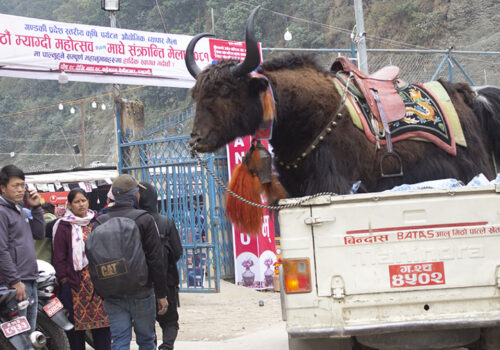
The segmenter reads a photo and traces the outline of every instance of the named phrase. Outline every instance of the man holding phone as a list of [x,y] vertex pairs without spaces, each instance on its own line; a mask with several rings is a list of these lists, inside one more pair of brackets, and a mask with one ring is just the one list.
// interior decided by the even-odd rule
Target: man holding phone
[[[36,281],[38,274],[35,249],[33,239],[44,239],[45,223],[41,207],[39,194],[34,189],[26,190],[24,171],[13,165],[7,165],[0,170],[0,270],[0,286],[8,286],[17,289],[16,302],[27,300],[34,301],[25,312],[32,331],[34,331],[36,326],[37,302],[37,288]],[[23,207],[24,199],[31,209],[32,219],[29,218]]]

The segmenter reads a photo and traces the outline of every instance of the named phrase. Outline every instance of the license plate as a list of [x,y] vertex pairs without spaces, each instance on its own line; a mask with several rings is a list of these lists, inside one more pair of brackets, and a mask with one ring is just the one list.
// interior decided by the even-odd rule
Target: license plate
[[44,306],[43,309],[49,317],[51,317],[56,313],[63,308],[63,305],[57,297],[53,299],[50,302]]
[[0,326],[5,337],[8,338],[12,337],[16,335],[30,330],[30,326],[26,318],[27,317],[22,316],[15,319],[11,321],[3,323]]
[[408,287],[421,286],[438,285],[445,284],[445,279],[444,266],[443,262],[431,262],[427,263],[410,264],[396,265],[390,265],[389,268],[390,282],[391,288]]

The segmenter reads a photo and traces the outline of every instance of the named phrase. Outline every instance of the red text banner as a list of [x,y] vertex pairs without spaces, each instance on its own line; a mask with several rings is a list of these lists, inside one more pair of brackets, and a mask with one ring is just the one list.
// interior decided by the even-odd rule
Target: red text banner
[[[185,50],[192,37],[187,35],[149,32],[58,22],[40,19],[0,14],[0,76],[4,76],[35,79],[50,79],[57,80],[61,71],[65,72],[71,81],[82,81],[102,83],[116,83],[180,87],[189,88],[194,84],[194,79],[187,70],[185,63]],[[228,58],[244,58],[246,53],[245,43],[215,39],[202,38],[195,47],[194,58],[198,66],[202,69],[218,60]]]

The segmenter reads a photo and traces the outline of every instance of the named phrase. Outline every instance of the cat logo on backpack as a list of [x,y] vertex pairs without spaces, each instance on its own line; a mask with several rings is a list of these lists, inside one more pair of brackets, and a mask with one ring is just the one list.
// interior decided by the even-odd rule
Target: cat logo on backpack
[[148,282],[149,271],[142,245],[140,231],[135,221],[140,216],[148,213],[142,210],[132,210],[123,216],[115,216],[111,213],[100,216],[96,219],[97,223],[94,227],[85,244],[85,252],[88,259],[90,276],[97,294],[104,298],[126,294],[144,290]]
[[115,261],[107,262],[103,264],[96,265],[96,274],[98,279],[103,279],[115,277],[121,275],[128,273],[126,265],[125,259],[120,259]]

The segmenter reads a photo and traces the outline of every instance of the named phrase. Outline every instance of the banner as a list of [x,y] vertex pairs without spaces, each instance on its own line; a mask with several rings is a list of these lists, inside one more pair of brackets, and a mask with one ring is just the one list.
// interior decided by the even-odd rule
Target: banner
[[69,191],[65,191],[63,192],[51,192],[39,193],[40,197],[44,199],[42,201],[51,203],[55,206],[65,206],[67,201],[67,197],[69,193]]
[[[276,258],[275,235],[273,218],[267,209],[265,209],[261,231],[258,235],[250,235],[241,231],[232,224],[234,248],[235,274],[235,283],[237,284],[256,289],[269,289],[273,288],[274,265]],[[234,169],[241,163],[246,151],[250,148],[252,137],[248,136],[239,138],[227,145],[227,149],[229,173],[229,180]],[[267,141],[261,140],[262,144],[269,149],[270,147]]]
[[[57,80],[63,70],[71,81],[180,87],[189,88],[193,86],[195,80],[188,72],[184,61],[186,48],[193,36],[147,32],[115,28],[66,23],[16,16],[0,14],[0,76],[36,79],[48,79]],[[197,43],[194,54],[195,61],[201,69],[217,60],[228,58],[244,58],[246,53],[246,43],[204,38]]]

